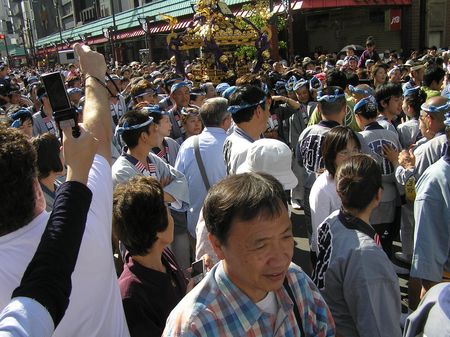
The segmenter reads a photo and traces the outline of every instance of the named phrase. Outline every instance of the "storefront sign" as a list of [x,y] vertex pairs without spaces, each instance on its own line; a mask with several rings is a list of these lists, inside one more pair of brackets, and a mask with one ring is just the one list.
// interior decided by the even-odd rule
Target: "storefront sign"
[[401,9],[391,9],[386,11],[388,12],[386,16],[388,20],[386,20],[388,25],[388,31],[400,31],[401,29]]

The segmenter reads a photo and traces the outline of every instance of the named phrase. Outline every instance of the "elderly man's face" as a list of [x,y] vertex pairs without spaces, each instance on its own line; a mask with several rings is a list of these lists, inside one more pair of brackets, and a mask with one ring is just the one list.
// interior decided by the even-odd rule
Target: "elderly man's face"
[[190,97],[189,88],[185,86],[176,90],[172,95],[172,97],[176,104],[178,108],[186,107],[188,106],[190,101]]
[[219,248],[213,244],[219,258],[223,260],[225,272],[235,285],[255,302],[262,300],[268,292],[280,289],[293,256],[294,243],[291,222],[286,208],[281,204],[281,213],[271,218],[263,214],[253,219],[245,221],[239,220],[233,221],[226,244],[221,244]]

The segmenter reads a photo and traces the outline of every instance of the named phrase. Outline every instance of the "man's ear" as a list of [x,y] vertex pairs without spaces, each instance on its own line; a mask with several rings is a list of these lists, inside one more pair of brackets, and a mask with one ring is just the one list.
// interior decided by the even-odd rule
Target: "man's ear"
[[223,249],[223,245],[213,234],[209,233],[208,234],[208,239],[215,253],[219,260],[223,260],[225,257],[225,255]]
[[387,107],[389,102],[387,101],[389,100],[383,99],[385,100],[381,100],[380,103],[384,110],[386,107]]

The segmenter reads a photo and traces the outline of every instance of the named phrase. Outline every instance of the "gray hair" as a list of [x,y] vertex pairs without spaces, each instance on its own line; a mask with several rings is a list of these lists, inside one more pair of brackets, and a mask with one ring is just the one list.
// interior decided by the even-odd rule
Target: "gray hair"
[[200,116],[203,123],[206,127],[219,127],[223,121],[229,114],[227,110],[228,104],[228,100],[224,98],[220,97],[211,98],[206,100],[205,101],[200,109]]

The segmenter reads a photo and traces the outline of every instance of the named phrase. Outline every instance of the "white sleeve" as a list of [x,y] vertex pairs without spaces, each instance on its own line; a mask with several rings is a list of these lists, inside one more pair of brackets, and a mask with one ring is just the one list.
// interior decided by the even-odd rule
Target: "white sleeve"
[[311,214],[312,233],[311,242],[311,248],[314,252],[318,252],[317,235],[317,230],[319,226],[332,212],[330,203],[329,199],[324,190],[327,186],[321,186],[318,188],[317,184],[321,183],[321,179],[317,179],[312,187],[309,199]]
[[38,302],[33,299],[26,297],[18,297],[12,299],[10,303],[6,306],[0,314],[0,337],[50,337],[54,331],[54,323],[48,311]]
[[215,265],[219,261],[209,241],[208,237],[208,233],[203,215],[203,207],[200,211],[199,217],[196,228],[196,248],[195,257],[196,261],[200,259],[203,255],[208,254]]
[[113,187],[111,167],[108,161],[103,157],[99,155],[96,155],[89,173],[88,183],[87,185],[93,194],[92,199],[87,218],[86,227],[93,231],[107,243],[111,241],[112,215],[112,203]]

